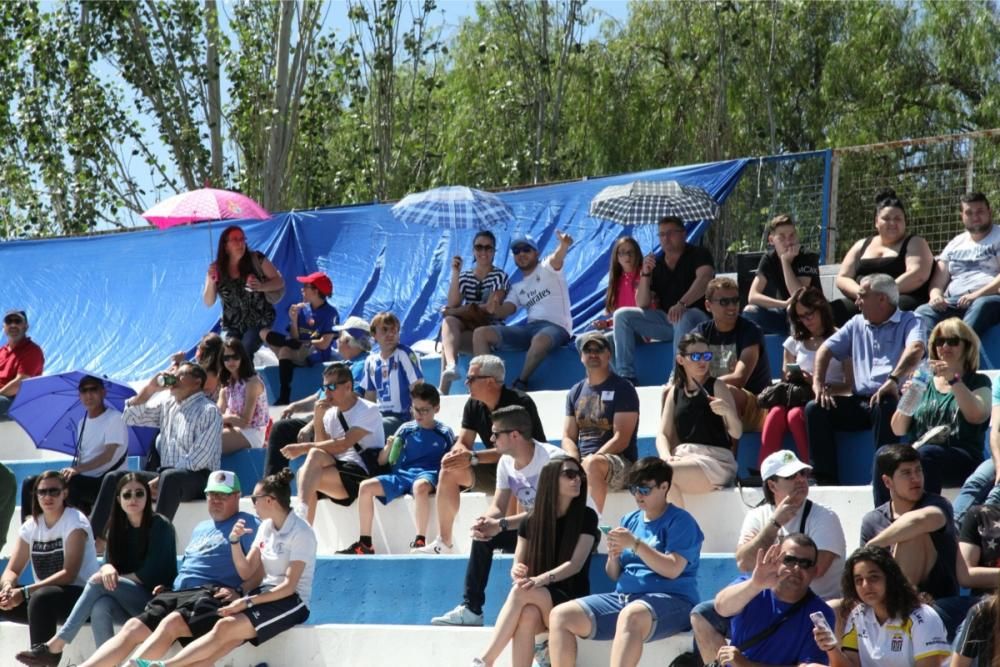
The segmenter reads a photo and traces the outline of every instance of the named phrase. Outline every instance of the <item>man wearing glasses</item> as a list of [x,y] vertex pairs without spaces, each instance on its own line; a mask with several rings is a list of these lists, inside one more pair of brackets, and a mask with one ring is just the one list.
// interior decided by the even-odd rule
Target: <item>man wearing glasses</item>
[[[820,612],[830,628],[836,627],[833,610],[809,588],[816,575],[818,549],[812,539],[800,533],[795,533],[784,538],[781,543],[756,551],[753,574],[745,575],[719,592],[716,597],[716,607],[722,615],[731,617],[731,644],[702,648],[703,655],[707,653],[720,664],[741,665],[747,664],[780,665],[827,664],[828,658],[813,639],[811,614]],[[755,641],[751,641],[772,628],[773,632]]]
[[[459,509],[461,491],[492,493],[496,487],[497,465],[501,455],[494,447],[492,439],[493,411],[510,406],[520,406],[526,410],[530,418],[532,438],[545,443],[546,437],[535,405],[529,394],[504,386],[505,368],[503,360],[494,355],[481,355],[471,359],[465,382],[471,396],[464,406],[460,434],[454,445],[442,460],[436,496],[439,536],[425,546],[417,548],[416,552],[435,555],[455,553],[453,538],[453,524]],[[486,449],[475,451],[477,436]]]
[[473,334],[473,348],[476,355],[488,354],[494,350],[528,350],[521,373],[511,386],[524,390],[531,375],[549,352],[569,341],[572,324],[571,307],[568,286],[562,270],[566,254],[573,241],[569,235],[557,230],[559,244],[555,252],[543,261],[539,261],[539,247],[530,235],[518,236],[510,243],[515,262],[522,274],[522,280],[512,285],[503,304],[499,304],[499,292],[494,292],[482,307],[500,320],[513,315],[520,307],[527,310],[527,322],[519,325],[495,325],[476,328]]
[[0,348],[0,421],[9,420],[8,411],[24,379],[41,375],[44,367],[44,355],[40,347],[27,336],[29,326],[25,311],[17,309],[7,310],[4,316],[4,333],[7,339],[6,344]]

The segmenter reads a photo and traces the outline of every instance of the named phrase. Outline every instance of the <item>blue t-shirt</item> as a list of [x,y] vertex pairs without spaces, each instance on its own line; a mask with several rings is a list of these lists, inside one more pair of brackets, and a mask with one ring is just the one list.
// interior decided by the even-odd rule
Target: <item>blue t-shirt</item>
[[194,529],[189,543],[185,550],[182,563],[173,584],[173,590],[182,590],[207,585],[218,585],[234,588],[241,586],[242,580],[234,564],[228,539],[234,525],[239,519],[243,519],[246,526],[255,532],[243,535],[241,543],[244,553],[248,553],[253,545],[254,536],[259,524],[258,518],[243,512],[238,512],[226,521],[216,522],[210,519],[199,523]]
[[[748,660],[769,665],[794,665],[805,663],[829,664],[826,653],[819,648],[813,637],[813,624],[808,615],[818,611],[823,613],[830,627],[835,627],[835,619],[832,609],[809,589],[807,593],[808,600],[793,614],[779,625],[776,631],[765,639],[741,651]],[[772,589],[766,589],[752,599],[739,614],[731,618],[731,644],[738,647],[772,625],[793,604],[777,600]],[[749,575],[743,575],[732,583],[738,583],[748,579]]]
[[687,511],[668,504],[667,510],[658,518],[648,522],[644,520],[642,510],[637,510],[623,517],[620,524],[629,530],[638,538],[654,549],[663,553],[674,553],[686,559],[686,566],[678,577],[671,579],[654,572],[630,549],[623,550],[620,557],[622,571],[616,583],[616,592],[625,594],[658,592],[672,594],[696,605],[700,600],[696,582],[700,559],[700,551],[704,536],[695,520]]
[[407,346],[400,344],[387,359],[383,359],[377,348],[366,358],[363,386],[365,391],[375,391],[378,406],[381,413],[408,414],[411,405],[410,386],[423,377],[418,356]]
[[[299,311],[297,317],[299,341],[308,341],[320,338],[325,335],[334,333],[334,328],[339,322],[339,314],[335,307],[326,300],[322,305],[314,310],[309,304]],[[316,361],[327,361],[334,357],[335,346],[331,345],[324,350],[316,350],[309,356]]]
[[403,438],[405,444],[401,457],[392,468],[393,473],[399,470],[407,470],[438,471],[444,454],[449,450],[455,441],[455,437],[451,428],[436,420],[433,428],[429,429],[420,427],[416,421],[405,422],[397,431],[395,435]]
[[369,353],[366,351],[360,354],[354,360],[350,362],[351,371],[354,382],[354,390],[359,396],[363,397],[365,393],[364,386],[365,369],[366,363]]
[[[585,378],[568,392],[566,402],[566,416],[575,417],[578,429],[577,446],[582,457],[596,452],[614,436],[614,418],[616,413],[639,412],[639,399],[633,384],[613,373],[600,385],[590,386]],[[637,459],[636,435],[638,428],[634,428],[628,446],[619,454],[632,463]]]

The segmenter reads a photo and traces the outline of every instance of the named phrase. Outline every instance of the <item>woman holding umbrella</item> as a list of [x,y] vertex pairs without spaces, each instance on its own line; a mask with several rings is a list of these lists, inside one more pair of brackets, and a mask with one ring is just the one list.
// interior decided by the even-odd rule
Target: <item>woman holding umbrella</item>
[[261,253],[247,248],[244,231],[239,226],[230,226],[220,235],[216,261],[209,265],[203,292],[203,300],[206,306],[212,306],[217,299],[221,299],[223,312],[222,317],[222,329],[226,337],[240,338],[247,352],[251,357],[261,345],[264,337],[275,320],[275,309],[267,298],[267,293],[282,290],[284,286],[283,278],[271,262]]

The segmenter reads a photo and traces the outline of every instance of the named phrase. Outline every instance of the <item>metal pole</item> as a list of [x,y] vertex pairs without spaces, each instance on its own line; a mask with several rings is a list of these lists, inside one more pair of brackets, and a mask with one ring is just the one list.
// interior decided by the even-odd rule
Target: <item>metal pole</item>
[[827,204],[824,213],[827,217],[826,222],[826,228],[825,247],[821,250],[826,263],[836,263],[837,231],[837,201],[838,197],[840,160],[838,154],[831,150],[826,160],[826,172],[824,178],[824,196]]

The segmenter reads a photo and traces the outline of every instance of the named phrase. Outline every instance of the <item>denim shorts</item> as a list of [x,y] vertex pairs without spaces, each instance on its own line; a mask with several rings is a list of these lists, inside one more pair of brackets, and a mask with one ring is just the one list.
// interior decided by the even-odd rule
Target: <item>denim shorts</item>
[[615,638],[618,617],[624,608],[630,604],[637,603],[645,606],[653,618],[649,635],[642,640],[646,643],[668,637],[691,629],[689,616],[693,605],[685,599],[666,593],[643,593],[631,594],[605,593],[588,596],[575,600],[583,609],[591,621],[591,634],[587,639],[603,641]]
[[544,334],[551,340],[553,348],[559,347],[567,343],[570,338],[570,333],[558,325],[542,320],[537,320],[515,325],[496,325],[492,326],[499,336],[499,342],[496,348],[499,351],[521,351],[526,350],[530,347],[531,341],[537,334]]

